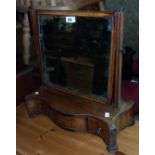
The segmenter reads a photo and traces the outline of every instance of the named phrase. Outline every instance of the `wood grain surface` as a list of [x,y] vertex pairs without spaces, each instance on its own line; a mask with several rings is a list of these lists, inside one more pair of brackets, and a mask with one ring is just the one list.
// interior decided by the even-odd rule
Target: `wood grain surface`
[[[24,104],[22,104],[17,107],[16,136],[17,155],[114,155],[113,153],[108,153],[105,145],[99,137],[89,134],[70,132],[62,129],[57,126],[48,118],[42,115],[40,115],[34,118],[29,118]],[[138,134],[139,136],[139,126],[137,122],[135,125],[127,128],[118,134],[118,144],[120,152],[115,153],[115,155],[134,155],[138,155],[139,148],[138,147],[139,139]],[[123,152],[124,154],[120,153]]]

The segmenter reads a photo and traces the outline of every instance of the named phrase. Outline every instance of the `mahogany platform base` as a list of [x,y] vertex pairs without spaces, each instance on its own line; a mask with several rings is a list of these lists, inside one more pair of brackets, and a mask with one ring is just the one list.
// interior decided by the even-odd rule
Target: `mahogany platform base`
[[[121,130],[130,125],[133,124],[134,120],[132,114],[132,110],[133,104],[129,102],[121,101],[125,103],[121,103],[122,106],[115,110],[113,107],[91,101],[82,97],[64,93],[56,89],[52,88],[51,90],[49,86],[42,86],[37,92],[33,93],[26,97],[26,102],[25,102],[30,118],[39,114],[43,114],[47,116],[52,120],[59,126],[63,128],[71,131],[82,132],[86,132],[94,134],[98,136],[103,139],[103,140],[107,146],[107,150],[110,152],[117,152],[118,150],[116,139],[117,133]],[[110,113],[110,117],[105,117],[106,112]]]

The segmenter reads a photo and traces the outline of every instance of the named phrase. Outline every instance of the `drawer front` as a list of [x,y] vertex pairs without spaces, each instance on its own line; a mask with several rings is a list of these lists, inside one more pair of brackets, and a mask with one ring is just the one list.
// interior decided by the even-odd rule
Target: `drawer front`
[[87,81],[83,81],[85,80],[81,81],[78,79],[68,79],[69,82],[67,83],[70,85],[76,88],[77,88],[78,91],[78,87],[82,92],[91,93],[92,93],[92,83]]
[[102,138],[105,142],[106,143],[108,143],[110,134],[108,124],[106,122],[99,120],[98,120],[94,118],[90,118],[89,116],[88,121],[88,132],[96,135]]
[[81,81],[89,81],[87,82],[91,83],[93,79],[94,70],[94,67],[92,67],[81,65],[74,64],[70,65],[66,65],[66,67],[67,79],[71,79]]
[[27,100],[26,102],[28,105],[28,109],[30,113],[42,113],[47,116],[56,123],[55,124],[63,128],[73,131],[86,132],[87,130],[87,118],[84,116],[70,115],[59,112],[51,108],[50,105],[46,104],[46,103],[39,99],[30,99],[32,100]]
[[86,131],[86,121],[85,117],[71,116],[66,115],[56,111],[52,111],[51,113],[50,111],[49,117],[59,126],[66,129],[74,131]]

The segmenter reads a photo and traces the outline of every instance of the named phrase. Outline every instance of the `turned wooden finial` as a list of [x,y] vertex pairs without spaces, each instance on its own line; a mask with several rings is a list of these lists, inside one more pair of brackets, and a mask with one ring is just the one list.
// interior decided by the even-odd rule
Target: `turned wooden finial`
[[51,6],[56,6],[56,0],[50,0]]
[[26,13],[24,14],[23,25],[23,38],[24,52],[24,60],[25,64],[29,64],[30,50],[30,28],[28,16],[28,13]]

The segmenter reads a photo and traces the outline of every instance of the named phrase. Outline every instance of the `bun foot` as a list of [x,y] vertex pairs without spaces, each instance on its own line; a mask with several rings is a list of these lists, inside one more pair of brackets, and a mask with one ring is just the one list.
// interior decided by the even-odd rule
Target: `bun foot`
[[117,130],[116,127],[112,127],[110,128],[110,132],[109,143],[107,145],[107,150],[112,153],[116,152],[117,150],[118,152],[118,149],[116,141]]

